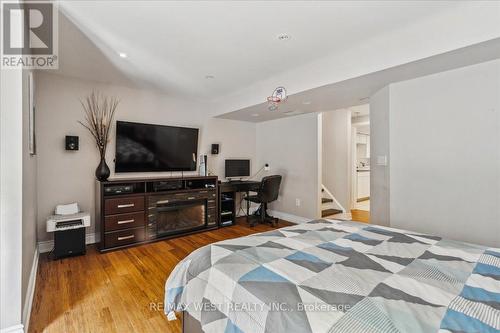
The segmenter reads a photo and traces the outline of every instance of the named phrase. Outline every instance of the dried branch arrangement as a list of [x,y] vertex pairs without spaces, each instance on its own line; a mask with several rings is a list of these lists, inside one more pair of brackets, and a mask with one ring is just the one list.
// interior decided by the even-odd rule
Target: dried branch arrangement
[[105,156],[109,135],[109,133],[112,122],[119,100],[114,97],[108,97],[104,96],[98,92],[93,92],[81,101],[80,102],[84,111],[85,117],[84,121],[77,121],[89,131],[94,138],[101,157]]

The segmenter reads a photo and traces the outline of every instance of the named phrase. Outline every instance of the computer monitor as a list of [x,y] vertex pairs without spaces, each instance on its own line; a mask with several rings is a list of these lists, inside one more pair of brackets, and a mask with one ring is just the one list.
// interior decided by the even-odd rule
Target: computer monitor
[[250,160],[248,159],[226,159],[225,162],[225,177],[228,178],[240,178],[249,177],[250,175]]

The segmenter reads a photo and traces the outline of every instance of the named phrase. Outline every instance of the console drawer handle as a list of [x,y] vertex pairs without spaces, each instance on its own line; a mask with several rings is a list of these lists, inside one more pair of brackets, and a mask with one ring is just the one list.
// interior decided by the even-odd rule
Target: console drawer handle
[[135,237],[135,235],[131,235],[127,236],[119,237],[116,239],[119,241],[124,240],[131,239]]
[[158,201],[156,202],[157,206],[159,204],[164,204],[169,203],[169,200],[160,200],[162,201]]
[[196,198],[194,197],[188,197],[188,200],[192,200]]
[[117,224],[125,224],[132,223],[136,220],[133,219],[129,219],[131,220],[126,220],[118,221]]
[[131,204],[125,204],[117,205],[117,208],[128,208],[133,207],[136,205],[133,203],[129,203]]

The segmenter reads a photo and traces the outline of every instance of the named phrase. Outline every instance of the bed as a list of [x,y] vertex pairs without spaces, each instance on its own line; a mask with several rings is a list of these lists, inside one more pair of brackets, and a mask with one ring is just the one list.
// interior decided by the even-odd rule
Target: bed
[[500,328],[500,249],[491,248],[444,239],[439,237],[390,228],[347,221],[316,220],[308,223],[287,227],[245,237],[222,241],[197,249],[178,264],[167,279],[165,294],[165,312],[171,319],[174,312],[184,314],[184,331],[189,332],[320,332],[498,332]]

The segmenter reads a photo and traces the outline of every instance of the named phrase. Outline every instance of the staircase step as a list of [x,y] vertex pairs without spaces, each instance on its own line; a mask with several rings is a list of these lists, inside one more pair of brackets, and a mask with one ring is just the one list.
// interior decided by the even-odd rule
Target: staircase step
[[327,210],[322,210],[322,217],[324,217],[333,215],[342,213],[342,211],[337,209],[325,209]]
[[329,198],[322,198],[322,203],[328,203],[333,202],[333,199]]

